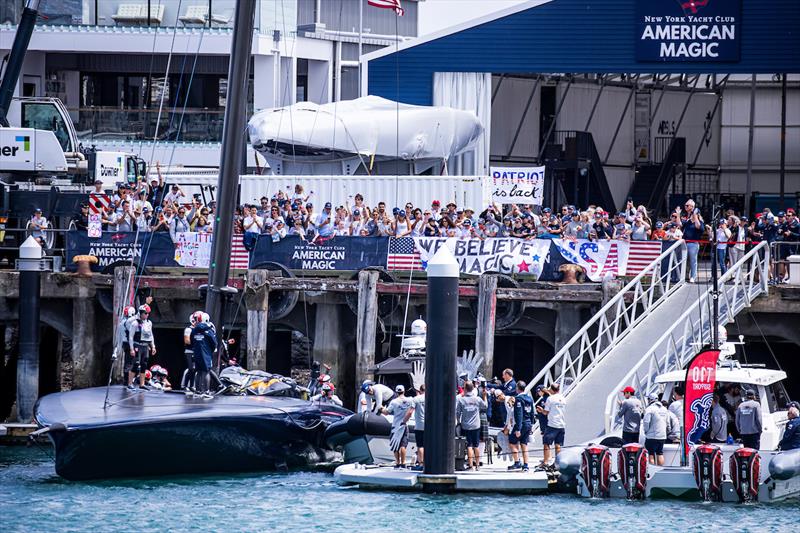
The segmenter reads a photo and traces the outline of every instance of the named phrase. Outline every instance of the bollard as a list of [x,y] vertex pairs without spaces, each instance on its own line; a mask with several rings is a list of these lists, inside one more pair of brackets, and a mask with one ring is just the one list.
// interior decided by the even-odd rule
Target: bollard
[[29,237],[20,247],[20,258],[17,263],[17,268],[20,272],[19,291],[19,355],[17,369],[17,391],[16,396],[18,420],[23,423],[29,423],[33,420],[35,402],[38,398],[39,368],[39,340],[40,304],[40,277],[42,269],[42,248],[33,237]]
[[444,245],[427,264],[427,328],[426,351],[426,398],[425,457],[424,474],[419,479],[426,491],[446,492],[455,489],[454,463],[455,445],[455,389],[457,381],[456,369],[458,324],[458,294],[459,266],[452,252]]

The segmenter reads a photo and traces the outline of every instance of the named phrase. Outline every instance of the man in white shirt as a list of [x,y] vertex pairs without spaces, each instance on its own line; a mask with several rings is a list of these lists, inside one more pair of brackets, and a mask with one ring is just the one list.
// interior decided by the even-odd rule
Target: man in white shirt
[[165,195],[164,200],[168,205],[180,204],[184,203],[188,203],[187,197],[179,185],[173,184],[170,189],[170,191]]
[[255,206],[244,206],[244,212],[243,227],[244,231],[243,242],[245,248],[250,251],[254,248],[260,234],[261,234],[264,227],[264,222],[262,217],[258,216]]
[[566,401],[564,397],[560,392],[560,385],[554,381],[549,388],[549,395],[541,412],[547,416],[547,429],[544,434],[543,439],[543,461],[544,465],[549,465],[551,456],[550,447],[554,446],[556,455],[552,457],[554,462],[560,452],[561,448],[564,444],[565,430],[565,415]]

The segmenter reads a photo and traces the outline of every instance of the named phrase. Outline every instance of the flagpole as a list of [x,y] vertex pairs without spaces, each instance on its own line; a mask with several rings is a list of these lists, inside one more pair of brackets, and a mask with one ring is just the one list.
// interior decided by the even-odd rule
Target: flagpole
[[362,85],[363,81],[362,76],[363,66],[361,62],[362,61],[363,45],[363,5],[365,0],[359,0],[359,25],[358,48],[359,72],[359,96],[363,96],[362,91],[363,90]]

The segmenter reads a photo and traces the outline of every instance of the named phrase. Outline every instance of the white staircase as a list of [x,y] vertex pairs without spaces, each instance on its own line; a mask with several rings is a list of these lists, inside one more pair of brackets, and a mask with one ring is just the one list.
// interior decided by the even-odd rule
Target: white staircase
[[[660,393],[654,378],[663,373],[684,368],[691,358],[705,345],[711,343],[712,327],[712,288],[710,283],[694,290],[691,301],[656,329],[651,330],[650,341],[640,346],[640,358],[621,375],[621,379],[612,379],[620,374],[610,372],[606,376],[613,385],[605,394],[604,430],[608,432],[615,429],[614,417],[617,409],[617,400],[621,398],[618,391],[629,385],[635,388],[641,398],[652,392]],[[719,278],[719,324],[724,325],[734,320],[735,316],[750,305],[755,298],[768,292],[769,246],[765,241],[756,246]],[[594,402],[601,404],[598,389],[586,389],[592,392]],[[694,287],[689,285],[681,291]],[[657,315],[662,315],[660,307]]]
[[603,433],[603,401],[607,396],[609,385],[618,381],[641,357],[654,338],[653,327],[663,326],[663,320],[687,305],[686,300],[693,286],[684,283],[687,256],[685,242],[677,241],[636,276],[564,345],[528,385],[527,390],[538,384],[560,383],[567,400],[566,418],[567,428],[566,436],[568,443],[582,442]]

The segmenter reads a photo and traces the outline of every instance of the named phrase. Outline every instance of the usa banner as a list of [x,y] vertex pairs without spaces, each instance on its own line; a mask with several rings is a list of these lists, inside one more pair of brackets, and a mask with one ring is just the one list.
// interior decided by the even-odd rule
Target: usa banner
[[719,350],[705,349],[693,357],[687,368],[685,383],[685,389],[683,421],[684,433],[684,453],[687,458],[691,445],[699,442],[703,435],[710,428],[710,414],[716,380],[716,374],[717,362],[720,354]]

